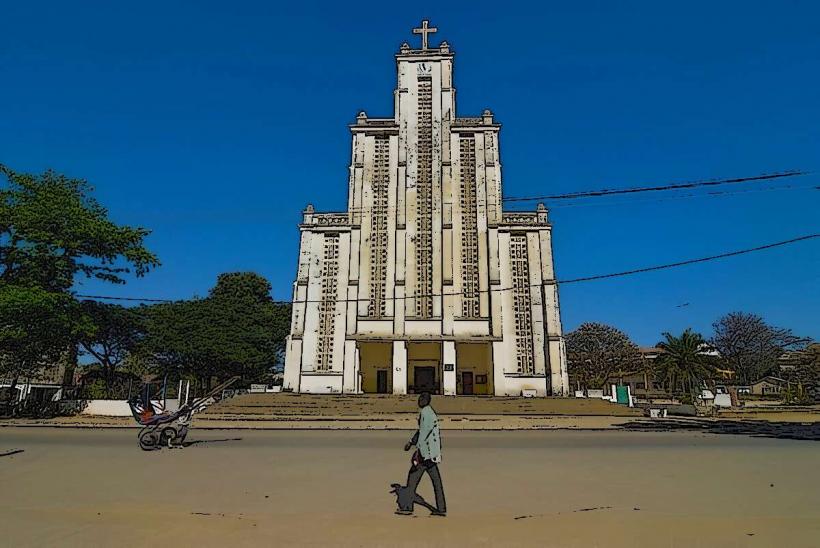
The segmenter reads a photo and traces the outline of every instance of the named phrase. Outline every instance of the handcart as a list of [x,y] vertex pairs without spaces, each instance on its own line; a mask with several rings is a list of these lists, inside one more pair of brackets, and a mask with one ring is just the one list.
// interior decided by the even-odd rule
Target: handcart
[[138,435],[139,445],[143,450],[148,451],[159,449],[166,446],[170,448],[177,447],[182,447],[190,426],[193,415],[203,410],[215,402],[214,397],[237,381],[239,377],[235,376],[213,388],[210,392],[201,397],[186,402],[173,412],[166,412],[154,405],[147,393],[143,396],[137,395],[129,401],[131,412],[138,424],[143,426]]

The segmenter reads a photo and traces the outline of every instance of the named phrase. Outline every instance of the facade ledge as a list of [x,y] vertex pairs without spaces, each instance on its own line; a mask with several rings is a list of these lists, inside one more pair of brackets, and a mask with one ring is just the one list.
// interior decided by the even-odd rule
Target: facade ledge
[[456,322],[475,322],[480,321],[487,322],[491,321],[489,316],[487,317],[476,317],[472,318],[468,317],[455,317],[454,320]]
[[442,52],[441,50],[431,49],[422,49],[418,50],[410,49],[406,49],[394,55],[397,61],[413,61],[422,60],[439,61],[454,58],[454,51]]
[[352,224],[350,216],[347,212],[333,212],[321,213],[311,212],[304,214],[302,223],[299,224],[300,228],[340,228],[349,229]]
[[[394,341],[417,342],[442,342],[446,341],[461,342],[481,342],[485,343],[492,342],[499,342],[504,339],[500,336],[476,335],[433,335],[429,336],[421,335],[409,335],[397,334],[387,335],[359,334],[354,334],[346,335],[346,340],[354,340],[360,342],[385,342]],[[541,375],[542,379],[545,376]]]
[[380,321],[394,321],[394,316],[375,317],[369,316],[357,316],[357,322]]
[[546,212],[526,212],[516,211],[514,212],[503,212],[501,221],[498,225],[502,226],[506,225],[509,226],[530,225],[545,226],[550,226],[549,222],[546,219]]

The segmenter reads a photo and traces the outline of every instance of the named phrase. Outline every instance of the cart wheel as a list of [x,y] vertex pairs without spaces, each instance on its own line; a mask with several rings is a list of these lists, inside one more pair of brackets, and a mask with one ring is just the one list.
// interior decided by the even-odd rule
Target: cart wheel
[[168,427],[163,429],[160,436],[160,445],[164,447],[166,446],[171,448],[173,442],[177,436],[177,431],[172,427]]
[[150,431],[146,431],[139,435],[139,444],[141,449],[145,451],[151,451],[156,449],[159,441],[158,436],[154,432]]
[[187,436],[188,431],[188,427],[183,425],[177,433],[177,435],[176,442],[178,446],[184,446],[184,443]]

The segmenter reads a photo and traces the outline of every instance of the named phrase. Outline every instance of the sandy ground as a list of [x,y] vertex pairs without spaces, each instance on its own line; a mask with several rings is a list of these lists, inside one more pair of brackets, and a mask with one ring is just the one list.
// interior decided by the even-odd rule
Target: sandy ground
[[[444,438],[443,475],[450,513],[446,518],[434,517],[419,509],[414,517],[396,516],[388,485],[405,477],[408,454],[401,451],[407,432],[283,431],[193,430],[186,449],[145,453],[137,449],[135,431],[127,429],[0,428],[0,544],[8,546],[219,546],[290,545],[399,546],[422,545],[457,546],[741,546],[816,546],[820,533],[820,445],[816,442],[683,432],[658,433],[613,431],[446,432]],[[429,481],[423,480],[423,494],[430,494]]]
[[[414,430],[417,426],[417,414],[401,413],[358,417],[338,416],[291,415],[274,417],[261,415],[244,415],[218,416],[207,414],[197,415],[194,420],[195,427],[213,429],[302,430],[306,429],[327,430]],[[562,429],[603,429],[616,428],[628,423],[637,417],[590,416],[486,415],[440,415],[440,427],[445,430],[519,430]],[[114,427],[119,428],[139,428],[138,424],[130,417],[81,416],[57,417],[50,419],[8,419],[0,421],[0,427],[23,426],[34,426],[84,428]]]

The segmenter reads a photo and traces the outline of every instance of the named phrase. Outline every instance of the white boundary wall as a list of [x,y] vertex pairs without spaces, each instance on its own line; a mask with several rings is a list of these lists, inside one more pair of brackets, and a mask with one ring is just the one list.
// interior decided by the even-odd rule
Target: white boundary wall
[[[107,400],[100,399],[96,400],[87,400],[85,408],[81,412],[82,415],[128,417],[132,416],[131,410],[126,400]],[[166,410],[173,411],[179,407],[176,399],[166,399]],[[155,406],[161,406],[162,400],[152,400]]]

